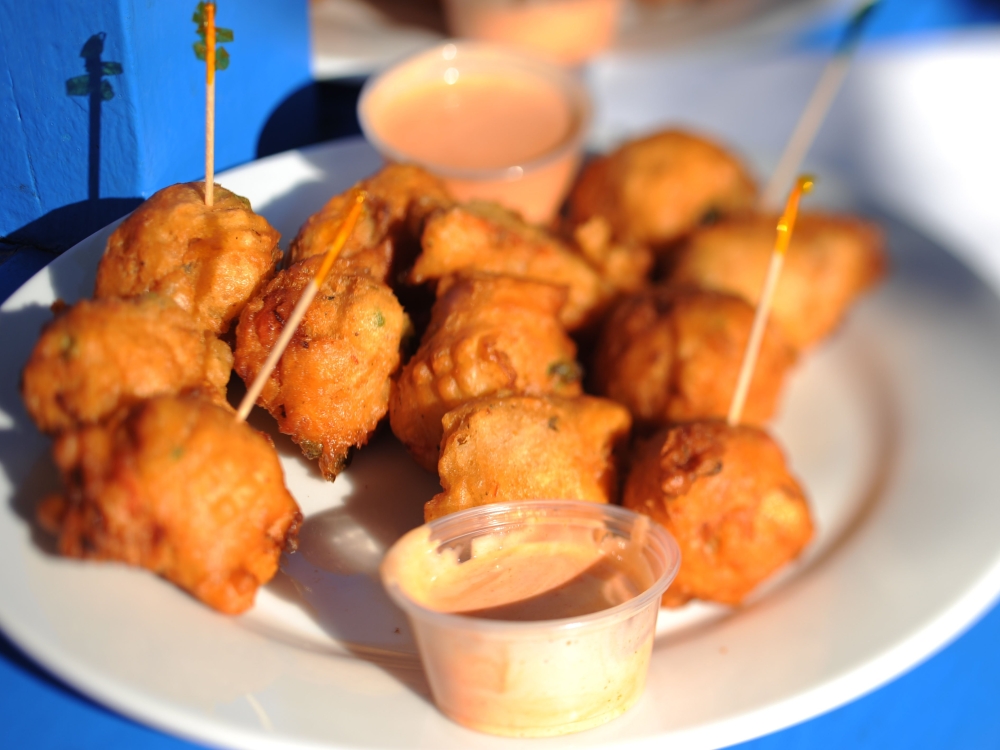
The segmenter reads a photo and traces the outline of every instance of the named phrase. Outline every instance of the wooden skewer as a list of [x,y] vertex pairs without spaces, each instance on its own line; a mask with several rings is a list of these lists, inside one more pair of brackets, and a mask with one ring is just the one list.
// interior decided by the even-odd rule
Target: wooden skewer
[[237,410],[236,421],[242,421],[246,419],[274,368],[277,364],[292,338],[311,303],[319,291],[335,261],[341,251],[359,219],[364,202],[367,197],[365,192],[359,191],[350,210],[316,274],[303,291],[294,309],[264,364],[248,389]]
[[214,141],[215,119],[215,79],[216,57],[216,36],[215,13],[216,7],[214,2],[207,2],[205,6],[205,32],[206,87],[205,168],[205,204],[210,207],[214,205]]
[[828,62],[810,98],[760,199],[759,207],[763,211],[777,211],[787,186],[798,172],[847,74],[862,31],[878,0],[866,0],[853,14],[834,55]]
[[777,236],[753,322],[750,335],[741,366],[736,387],[726,422],[732,427],[738,424],[745,404],[766,326],[769,311],[793,231],[801,196],[811,190],[814,184],[813,178],[803,175],[797,181],[789,196],[783,213],[777,225]]

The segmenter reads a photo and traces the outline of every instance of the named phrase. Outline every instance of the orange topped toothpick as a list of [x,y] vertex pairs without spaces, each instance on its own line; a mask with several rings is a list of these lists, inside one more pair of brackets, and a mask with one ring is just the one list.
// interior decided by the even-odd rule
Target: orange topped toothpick
[[811,176],[800,176],[790,194],[776,228],[777,234],[774,247],[758,304],[727,419],[729,426],[735,426],[739,422],[757,360],[767,320],[769,310],[790,242],[798,212],[801,196],[812,189],[815,181]]
[[205,202],[207,206],[213,206],[214,180],[214,141],[215,119],[215,71],[227,69],[229,62],[228,52],[216,44],[231,42],[235,39],[231,29],[217,28],[215,22],[216,4],[212,2],[199,2],[192,19],[198,26],[197,30],[200,40],[194,44],[194,50],[197,58],[206,62],[206,118],[205,167]]
[[298,327],[308,308],[323,284],[335,261],[351,234],[360,216],[367,194],[363,191],[357,191],[354,202],[315,275],[303,291],[300,298],[284,326],[278,340],[248,389],[238,408],[236,417],[237,421],[245,420]]

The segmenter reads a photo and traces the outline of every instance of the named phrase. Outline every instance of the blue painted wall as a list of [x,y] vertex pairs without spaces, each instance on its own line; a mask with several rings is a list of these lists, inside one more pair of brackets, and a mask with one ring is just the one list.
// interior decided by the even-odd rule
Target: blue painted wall
[[[166,184],[202,178],[204,171],[204,65],[193,56],[195,0],[0,0],[0,221],[0,239],[8,245],[61,250],[120,215]],[[217,76],[216,168],[220,170],[255,158],[261,131],[280,104],[310,82],[307,0],[220,0],[217,15],[219,25],[234,29],[230,67]],[[80,55],[89,40],[91,78],[112,91],[96,97],[66,90],[68,80],[88,75],[88,60]],[[99,186],[95,196],[94,135],[99,133]],[[95,101],[100,113],[99,127],[92,111]],[[101,48],[97,69],[93,58],[94,48]]]

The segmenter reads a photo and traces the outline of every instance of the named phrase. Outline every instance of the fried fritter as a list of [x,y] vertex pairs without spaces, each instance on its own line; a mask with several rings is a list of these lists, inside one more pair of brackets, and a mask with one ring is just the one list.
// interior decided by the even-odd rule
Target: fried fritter
[[[363,446],[387,410],[390,391],[390,376],[400,365],[400,344],[407,322],[403,309],[388,287],[370,276],[330,273],[267,382],[257,403],[267,409],[277,421],[281,432],[290,435],[309,459],[319,459],[319,468],[326,479],[333,480],[345,466],[351,446]],[[315,255],[280,272],[244,309],[236,330],[235,370],[247,384],[253,381],[281,333],[303,291],[324,259]]]
[[418,284],[463,271],[478,271],[520,277],[567,287],[568,299],[560,316],[563,323],[569,330],[579,329],[594,319],[611,298],[613,290],[583,258],[554,236],[521,220],[517,215],[495,204],[484,202],[473,202],[435,213],[427,220],[422,239],[422,253],[417,259],[410,275],[410,282]]
[[616,238],[661,247],[692,231],[709,215],[723,215],[752,208],[757,189],[747,170],[736,157],[706,138],[677,130],[668,130],[625,143],[612,153],[594,160],[586,165],[569,198],[569,212],[572,223],[581,224],[596,216],[604,217],[611,227]]
[[485,395],[504,394],[579,396],[581,370],[575,361],[576,349],[556,317],[567,297],[564,288],[518,278],[482,274],[454,279],[446,288],[439,287],[440,296],[434,307],[431,322],[420,347],[401,372],[390,401],[391,428],[422,466],[433,472],[437,468],[442,431],[442,416],[461,404]]
[[[661,286],[627,297],[612,311],[605,323],[593,361],[593,384],[596,391],[627,406],[639,426],[647,428],[684,420],[726,416],[730,405],[755,312],[748,302],[733,295],[699,289]],[[743,414],[743,420],[752,424],[765,422],[773,414],[785,374],[797,358],[794,350],[785,340],[779,327],[768,323]]]
[[736,605],[773,572],[798,556],[812,537],[813,527],[804,492],[787,468],[780,447],[762,430],[747,426],[728,427],[723,421],[702,421],[678,425],[663,431],[640,447],[624,490],[623,505],[650,516],[671,532],[681,549],[681,570],[664,596],[663,603],[674,607],[694,598]]
[[444,433],[438,470],[443,490],[425,505],[425,519],[429,521],[466,508],[493,503],[529,499],[572,499],[606,503],[615,501],[618,489],[618,454],[628,439],[631,420],[625,409],[611,401],[589,396],[572,398],[515,396],[486,398],[468,403],[446,414],[443,419]]
[[[886,264],[881,233],[875,225],[853,217],[803,213],[798,217],[769,314],[780,324],[790,343],[801,349],[816,343],[836,327],[853,301],[882,277]],[[691,284],[739,295],[756,305],[762,288],[775,241],[777,216],[755,215],[734,218],[703,229],[692,236],[678,255],[671,279],[676,283]]]
[[152,396],[198,390],[205,397],[224,405],[233,356],[228,346],[202,327],[168,297],[151,293],[136,297],[84,300],[74,305],[46,325],[23,371],[21,387],[27,410],[42,431],[52,433],[103,420],[117,410]]
[[64,556],[128,563],[154,571],[220,612],[235,614],[252,607],[257,588],[274,577],[282,549],[294,549],[302,513],[284,485],[282,469],[270,440],[234,418],[232,413],[197,397],[163,396],[140,403],[106,423],[64,432],[54,445],[54,456],[66,486],[64,497],[48,497],[39,508],[39,520],[58,537],[58,549]]
[[290,246],[290,261],[297,262],[312,256],[325,254],[331,245],[351,206],[355,187],[366,191],[368,197],[361,217],[334,266],[336,272],[365,272],[377,279],[392,284],[396,283],[395,272],[409,267],[419,250],[419,241],[426,218],[432,211],[449,206],[454,202],[442,181],[415,165],[389,164],[371,177],[358,183],[354,188],[331,198],[325,206],[307,220]]
[[629,240],[615,240],[610,224],[602,216],[595,216],[583,223],[572,228],[571,233],[575,244],[585,258],[599,273],[603,281],[610,286],[618,293],[627,293],[637,291],[647,285],[654,263],[654,255],[649,246]]
[[191,313],[202,327],[217,334],[225,332],[247,302],[272,277],[281,258],[278,242],[280,235],[264,218],[251,210],[249,201],[217,185],[213,207],[204,206],[204,183],[174,184],[159,191],[138,207],[111,235],[97,271],[95,297],[130,296],[152,291],[170,297],[183,309]]

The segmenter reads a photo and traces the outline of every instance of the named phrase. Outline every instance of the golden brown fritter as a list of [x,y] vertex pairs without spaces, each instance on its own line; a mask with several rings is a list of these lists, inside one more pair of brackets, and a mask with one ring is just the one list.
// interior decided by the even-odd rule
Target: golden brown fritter
[[151,396],[196,390],[216,403],[225,404],[226,389],[234,357],[228,346],[198,325],[193,318],[167,297],[151,293],[136,297],[84,300],[74,305],[45,326],[23,372],[21,387],[27,410],[42,431],[52,433],[103,420],[117,410]]
[[625,409],[611,401],[589,396],[572,398],[515,396],[486,398],[468,403],[445,415],[439,473],[443,490],[425,505],[425,519],[429,521],[466,508],[493,503],[529,499],[571,499],[606,503],[615,501],[618,489],[618,454],[628,439],[631,420]]
[[297,262],[317,254],[326,254],[350,209],[356,187],[364,190],[368,197],[360,219],[336,262],[335,270],[339,272],[366,272],[378,280],[395,284],[395,272],[407,268],[419,250],[419,240],[426,218],[432,211],[452,205],[453,200],[440,180],[416,165],[389,164],[371,177],[358,183],[354,188],[331,198],[323,208],[307,220],[290,246],[290,261]]
[[284,485],[282,469],[270,440],[234,418],[232,413],[200,398],[165,396],[145,401],[106,423],[64,433],[55,441],[54,456],[66,486],[64,497],[48,497],[39,508],[39,521],[57,536],[59,553],[70,557],[123,562],[154,571],[222,613],[237,614],[252,606],[257,588],[274,577],[282,549],[293,549],[302,514]]
[[[770,311],[771,317],[780,324],[789,342],[800,349],[810,346],[830,333],[838,324],[853,301],[883,276],[886,264],[881,233],[875,225],[853,217],[803,213],[798,217]],[[755,215],[730,219],[695,233],[680,252],[671,279],[677,283],[687,283],[740,295],[756,306],[774,247],[778,217],[768,215]]]
[[[736,296],[706,290],[659,286],[624,299],[607,318],[594,356],[593,383],[596,391],[627,406],[637,423],[646,428],[684,420],[726,416],[733,395],[755,312],[749,303]],[[744,421],[755,425],[767,421],[775,410],[785,373],[795,361],[795,351],[785,340],[779,327],[768,323],[742,417]]]
[[476,275],[442,281],[429,328],[420,347],[401,372],[390,401],[390,419],[393,431],[423,467],[435,472],[438,462],[444,414],[464,403],[482,396],[519,394],[575,396],[581,393],[579,366],[575,362],[576,348],[557,319],[567,294],[563,288],[512,277]]
[[538,227],[527,224],[515,214],[495,204],[483,202],[473,202],[435,213],[427,221],[422,239],[422,253],[417,259],[410,275],[410,282],[418,284],[463,271],[478,271],[520,277],[567,287],[568,299],[560,316],[563,323],[569,330],[575,330],[594,320],[611,298],[613,290],[583,258],[554,236]]
[[[351,446],[363,446],[387,410],[390,390],[390,376],[400,364],[400,344],[406,324],[405,313],[389,288],[369,276],[331,273],[314,299],[257,401],[276,418],[280,431],[291,436],[309,459],[319,459],[320,471],[331,481],[345,466]],[[236,330],[235,370],[247,384],[251,383],[276,342],[301,295],[322,262],[323,256],[314,256],[280,272],[243,312]]]
[[583,256],[599,273],[603,281],[614,289],[616,293],[624,293],[635,292],[647,285],[654,262],[654,256],[650,246],[632,241],[615,239],[610,225],[604,217],[596,216],[570,229],[575,244]]
[[681,548],[681,571],[662,599],[667,606],[676,606],[695,598],[735,605],[772,573],[799,555],[813,535],[813,526],[803,490],[787,468],[780,447],[762,430],[747,426],[728,427],[723,421],[702,421],[678,425],[663,431],[640,447],[624,490],[623,505],[652,517],[672,534]]
[[612,153],[594,160],[586,165],[570,196],[569,211],[572,222],[580,224],[596,216],[604,217],[609,223],[616,238],[650,244],[659,247],[674,241],[696,228],[707,215],[723,215],[752,208],[757,188],[746,169],[737,158],[715,143],[703,137],[677,130],[667,130],[625,143]]
[[278,246],[279,234],[264,218],[251,210],[249,201],[217,185],[213,207],[204,206],[204,183],[175,184],[159,191],[138,207],[113,233],[98,267],[94,297],[130,296],[152,291],[170,297],[183,309],[191,313],[202,327],[217,334],[225,332],[247,302],[273,275],[282,255]]

